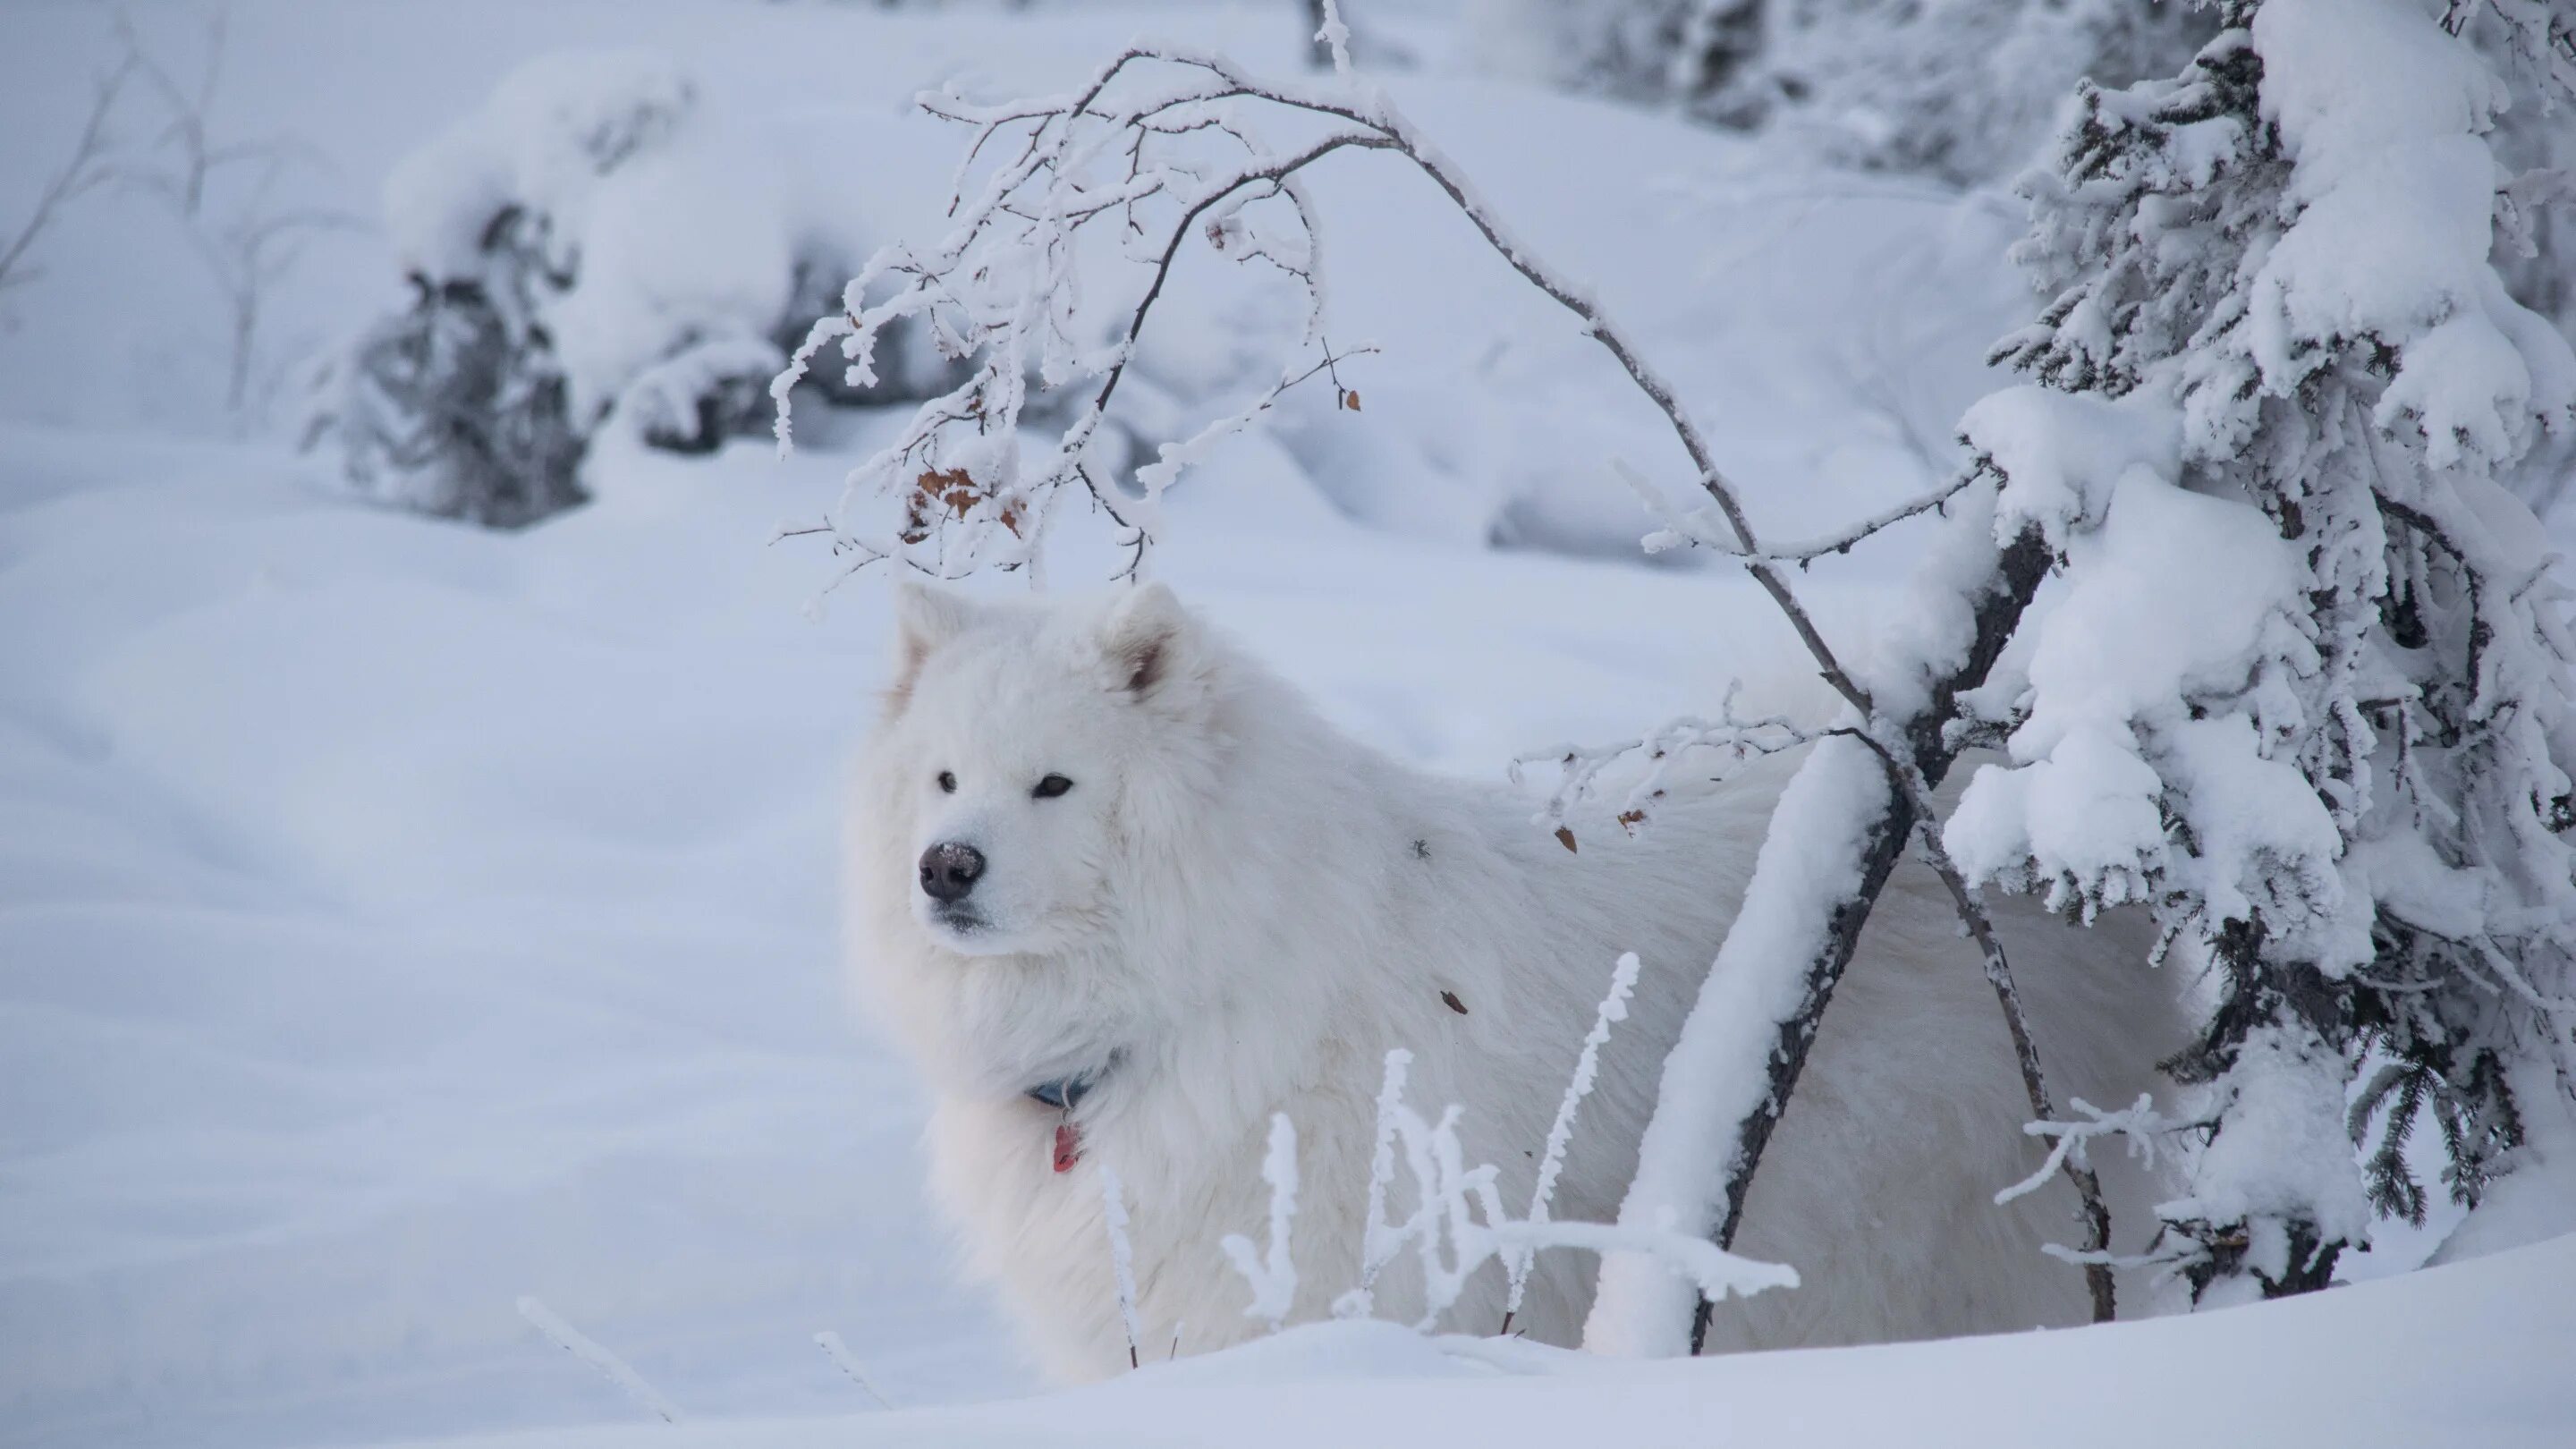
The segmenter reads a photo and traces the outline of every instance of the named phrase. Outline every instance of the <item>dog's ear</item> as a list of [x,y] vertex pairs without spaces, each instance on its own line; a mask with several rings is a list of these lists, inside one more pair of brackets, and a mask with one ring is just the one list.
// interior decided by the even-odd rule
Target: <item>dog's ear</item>
[[928,656],[971,626],[981,611],[978,606],[954,592],[904,580],[896,585],[895,606],[897,671],[888,691],[889,713],[899,712],[907,701]]
[[1100,644],[1113,686],[1141,699],[1152,697],[1170,677],[1191,621],[1187,612],[1167,586],[1156,581],[1133,588],[1112,604],[1101,626]]

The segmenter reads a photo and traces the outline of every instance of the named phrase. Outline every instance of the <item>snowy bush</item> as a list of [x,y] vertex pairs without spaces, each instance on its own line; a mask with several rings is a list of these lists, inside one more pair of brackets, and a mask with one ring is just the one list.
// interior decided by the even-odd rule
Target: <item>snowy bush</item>
[[[589,437],[611,423],[654,447],[707,451],[765,418],[765,382],[786,360],[782,343],[822,306],[862,249],[841,201],[781,157],[770,129],[710,115],[697,86],[671,62],[644,52],[545,56],[509,75],[483,107],[404,159],[385,185],[385,221],[415,293],[410,309],[377,322],[328,377],[322,429],[339,440],[353,476],[381,496],[434,512],[505,525],[523,523],[581,500],[574,474]],[[895,346],[876,386],[856,390],[819,378],[822,393],[842,403],[905,395],[937,366]]]

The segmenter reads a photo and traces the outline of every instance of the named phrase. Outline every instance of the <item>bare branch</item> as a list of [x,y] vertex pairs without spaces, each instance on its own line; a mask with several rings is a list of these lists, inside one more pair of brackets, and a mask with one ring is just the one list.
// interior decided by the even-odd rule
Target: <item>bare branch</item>
[[[1979,892],[1963,878],[1941,842],[1930,788],[1916,766],[1879,742],[1862,737],[1878,753],[1893,785],[1908,797],[1914,814],[1918,857],[1931,869],[1951,896],[1965,930],[1977,948],[2012,1041],[2034,1127],[2054,1123],[2058,1115],[2010,966]],[[2081,1137],[2062,1133],[2059,1146],[2038,1175],[1997,1196],[1998,1205],[2031,1190],[2051,1169],[2061,1171],[2077,1193],[2088,1236],[2080,1252],[2097,1256],[2108,1251],[2112,1223],[2096,1175],[2075,1150]],[[2084,1263],[2094,1322],[2110,1322],[2116,1317],[2115,1285],[2109,1263],[2088,1257]]]
[[[1736,490],[1672,390],[1585,288],[1562,276],[1509,234],[1455,167],[1382,96],[1343,77],[1332,92],[1258,83],[1221,57],[1172,48],[1129,46],[1069,98],[984,108],[947,96],[923,98],[926,110],[980,128],[970,158],[1001,128],[1036,122],[1018,157],[994,170],[978,200],[963,206],[960,229],[929,259],[897,246],[880,253],[849,290],[850,314],[820,323],[773,386],[785,446],[787,393],[819,348],[835,340],[862,370],[879,327],[960,295],[952,280],[985,281],[967,259],[996,254],[984,242],[1033,247],[1050,262],[1039,307],[1052,323],[1067,315],[1071,231],[1114,207],[1134,226],[1136,204],[1158,198],[1182,203],[1134,313],[1098,367],[1101,386],[1033,480],[1016,478],[1016,459],[993,456],[976,484],[965,566],[993,531],[1070,479],[1084,478],[1084,454],[1133,356],[1137,338],[1192,227],[1209,209],[1287,195],[1310,243],[1313,213],[1287,184],[1304,167],[1342,149],[1382,150],[1401,155],[1432,180],[1512,269],[1577,318],[1666,419],[1730,533],[1736,555],[1783,613],[1829,684],[1866,715],[1870,698],[1844,667],[1757,538]],[[993,325],[965,311],[988,365],[962,391],[998,408],[975,413],[976,430],[1014,431],[1025,387],[997,369],[1026,362],[1027,304]],[[1348,125],[1286,158],[1274,158],[1242,128],[1198,126],[1194,115],[1165,120],[1175,111],[1240,99],[1337,120]],[[932,405],[900,441],[852,474],[853,486],[899,487],[904,470],[938,471],[944,461],[935,435],[958,420]],[[1213,131],[1234,139],[1247,162],[1209,181],[1185,158],[1146,148]],[[1148,61],[1196,75],[1179,88],[1121,104],[1104,100],[1128,68]],[[1112,149],[1126,157],[1125,176],[1084,185],[1083,163]],[[886,302],[859,307],[868,284],[890,273],[914,278]],[[1315,322],[1322,307],[1310,254],[1303,268],[1281,264],[1307,286]],[[1276,249],[1264,245],[1246,250],[1278,263]],[[1012,199],[1026,189],[1034,204],[1014,210]],[[1038,540],[1029,538],[1015,555],[1032,557]],[[1150,516],[1156,488],[1149,482],[1143,504]]]
[[27,261],[36,242],[58,220],[65,205],[115,178],[115,171],[108,158],[111,147],[108,123],[137,68],[137,57],[131,52],[93,86],[91,101],[69,155],[43,185],[25,220],[0,248],[0,294],[32,282],[39,273]]
[[1734,710],[1742,682],[1731,682],[1715,721],[1687,715],[1669,721],[1642,736],[1604,746],[1560,745],[1522,755],[1511,761],[1510,774],[1515,784],[1522,782],[1524,765],[1554,761],[1562,771],[1559,785],[1536,822],[1551,831],[1569,831],[1567,812],[1575,803],[1592,797],[1603,773],[1631,759],[1643,759],[1648,770],[1623,800],[1616,818],[1632,834],[1647,823],[1656,804],[1668,796],[1674,772],[1689,760],[1704,769],[1782,752],[1818,737],[1780,715],[1746,719]]

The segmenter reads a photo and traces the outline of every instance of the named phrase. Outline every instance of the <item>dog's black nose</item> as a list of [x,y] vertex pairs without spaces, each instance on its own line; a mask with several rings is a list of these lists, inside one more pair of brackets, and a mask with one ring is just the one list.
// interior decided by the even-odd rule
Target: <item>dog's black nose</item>
[[985,870],[985,858],[974,847],[954,842],[936,844],[924,853],[919,863],[919,878],[922,890],[933,899],[944,902],[954,902],[966,897]]

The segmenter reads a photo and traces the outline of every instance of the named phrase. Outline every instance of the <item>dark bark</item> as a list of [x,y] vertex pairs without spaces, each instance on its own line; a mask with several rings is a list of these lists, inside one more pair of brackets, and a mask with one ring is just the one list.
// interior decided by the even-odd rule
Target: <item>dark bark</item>
[[[1860,874],[1832,914],[1830,925],[1808,970],[1799,1009],[1780,1027],[1771,1060],[1769,1088],[1760,1107],[1743,1126],[1736,1155],[1728,1168],[1724,1215],[1714,1236],[1721,1247],[1732,1247],[1760,1158],[1795,1089],[1823,1014],[1852,956],[1872,908],[1904,850],[1917,821],[1911,791],[1891,775],[1887,782],[1886,807],[1865,841]],[[1937,681],[1921,714],[1894,722],[1925,782],[1937,787],[1959,752],[1942,728],[1954,714],[1957,694],[1980,684],[2016,628],[2051,560],[2037,533],[2025,533],[1998,556],[1996,568],[1974,604],[1976,639],[1957,669]],[[1703,1298],[1695,1311],[1690,1344],[1695,1355],[1704,1344],[1713,1306]]]

